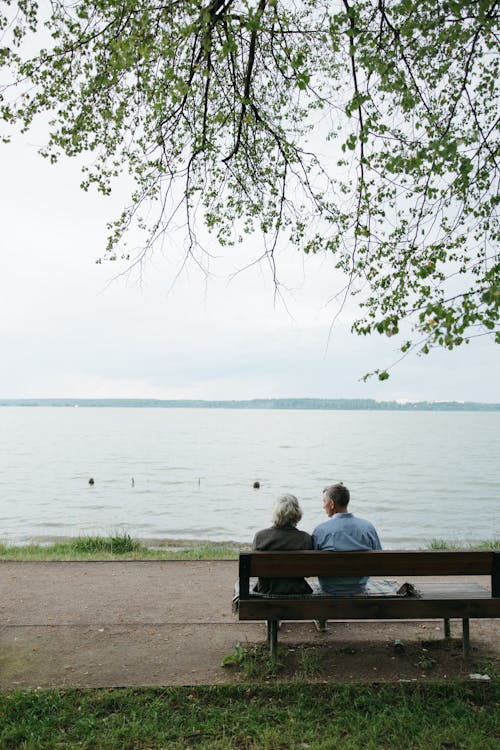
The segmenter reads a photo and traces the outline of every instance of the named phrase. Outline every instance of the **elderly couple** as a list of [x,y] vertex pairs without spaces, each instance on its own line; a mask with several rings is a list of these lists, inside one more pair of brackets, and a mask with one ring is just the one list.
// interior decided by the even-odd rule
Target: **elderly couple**
[[[330,519],[316,526],[311,536],[295,527],[303,515],[297,498],[293,495],[287,494],[279,498],[274,506],[272,527],[257,532],[253,541],[253,550],[306,550],[310,549],[350,551],[355,550],[381,550],[381,545],[378,535],[373,525],[368,521],[357,517],[348,511],[350,493],[346,486],[340,483],[327,487],[323,492],[323,507]],[[253,589],[255,592],[269,594],[301,594],[316,593],[339,594],[358,594],[364,592],[368,581],[367,577],[344,577],[340,578],[319,578],[318,583],[311,586],[302,578],[259,578]]]

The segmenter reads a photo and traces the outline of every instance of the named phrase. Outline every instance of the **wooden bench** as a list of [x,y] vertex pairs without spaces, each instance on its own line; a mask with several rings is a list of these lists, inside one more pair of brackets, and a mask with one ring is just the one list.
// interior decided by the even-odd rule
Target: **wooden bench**
[[[381,551],[355,552],[306,551],[292,552],[260,552],[239,553],[239,620],[267,620],[267,634],[272,661],[276,660],[279,620],[390,620],[443,619],[445,637],[450,637],[450,618],[462,618],[464,656],[470,652],[469,618],[500,618],[500,552],[486,551]],[[250,578],[255,577],[300,577],[367,576],[394,578],[402,582],[409,577],[433,577],[439,579],[438,583],[420,582],[416,584],[422,597],[352,596],[276,596],[253,594],[250,589]],[[476,575],[491,576],[491,591],[474,582],[466,580],[452,581],[449,576],[472,576]]]

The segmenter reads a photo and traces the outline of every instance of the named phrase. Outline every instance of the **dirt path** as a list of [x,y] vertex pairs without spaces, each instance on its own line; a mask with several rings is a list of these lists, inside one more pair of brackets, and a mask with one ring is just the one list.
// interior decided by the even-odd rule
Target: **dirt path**
[[[236,643],[251,644],[263,642],[266,628],[261,623],[240,623],[231,612],[230,600],[237,569],[237,561],[147,561],[139,562],[0,562],[0,690],[18,687],[88,687],[219,683],[248,679],[248,673],[220,666],[223,658],[234,651]],[[311,623],[284,623],[280,635],[284,666],[279,676],[286,678],[298,674],[303,678],[341,681],[446,678],[490,668],[500,660],[499,622],[474,620],[471,624],[472,660],[464,663],[458,642],[453,649],[444,648],[441,622],[370,622],[332,623],[326,635],[317,633]],[[460,636],[460,623],[452,623],[452,636]],[[404,640],[404,650],[395,650],[394,640]]]

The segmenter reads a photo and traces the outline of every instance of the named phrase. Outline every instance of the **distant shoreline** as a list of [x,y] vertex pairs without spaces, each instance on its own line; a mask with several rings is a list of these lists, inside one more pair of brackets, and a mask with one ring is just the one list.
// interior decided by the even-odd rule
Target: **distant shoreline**
[[500,411],[500,403],[465,402],[451,401],[419,401],[415,402],[379,401],[372,399],[337,399],[291,398],[240,400],[170,400],[148,399],[42,399],[0,399],[0,407],[50,407],[97,408],[101,407],[116,408],[142,408],[223,409],[298,410],[393,411],[419,411],[423,412],[434,411],[460,412],[469,411]]

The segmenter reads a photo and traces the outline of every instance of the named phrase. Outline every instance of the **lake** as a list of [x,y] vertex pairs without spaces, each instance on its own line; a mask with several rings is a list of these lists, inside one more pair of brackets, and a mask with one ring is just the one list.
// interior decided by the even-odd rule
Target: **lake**
[[[140,539],[161,538],[250,541],[258,529],[269,526],[274,498],[287,491],[297,495],[305,512],[300,527],[310,532],[323,519],[322,488],[341,479],[351,490],[351,511],[374,522],[385,548],[420,548],[434,538],[472,542],[498,537],[500,529],[500,412],[423,412],[140,408],[4,407],[0,409],[0,540],[11,544],[64,536],[126,532]],[[261,489],[252,488],[257,479]]]

